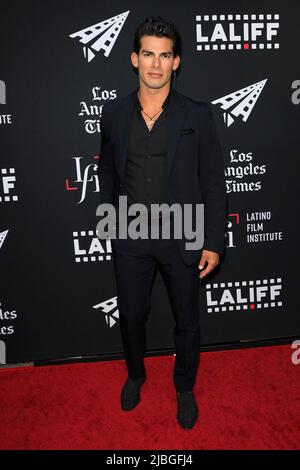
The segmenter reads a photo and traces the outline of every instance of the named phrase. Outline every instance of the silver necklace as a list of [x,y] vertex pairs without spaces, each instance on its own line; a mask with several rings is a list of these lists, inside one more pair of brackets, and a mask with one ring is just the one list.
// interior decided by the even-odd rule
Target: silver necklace
[[[153,125],[155,121],[153,118],[157,115],[163,111],[163,109],[162,109],[152,116],[152,117],[147,114],[143,109],[141,105],[141,111],[149,118],[151,122],[150,125]],[[138,95],[139,99],[140,99],[139,93]]]

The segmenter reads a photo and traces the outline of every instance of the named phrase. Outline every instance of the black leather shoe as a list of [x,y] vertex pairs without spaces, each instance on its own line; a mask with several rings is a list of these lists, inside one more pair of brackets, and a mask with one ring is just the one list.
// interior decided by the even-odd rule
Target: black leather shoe
[[145,376],[137,379],[132,379],[128,377],[123,387],[121,394],[121,406],[124,411],[128,411],[133,409],[140,401],[140,391],[141,385],[145,382],[146,378]]
[[177,415],[177,419],[181,427],[185,429],[189,429],[193,427],[197,419],[198,415],[198,409],[196,401],[194,395],[192,391],[188,392],[177,392],[178,411]]

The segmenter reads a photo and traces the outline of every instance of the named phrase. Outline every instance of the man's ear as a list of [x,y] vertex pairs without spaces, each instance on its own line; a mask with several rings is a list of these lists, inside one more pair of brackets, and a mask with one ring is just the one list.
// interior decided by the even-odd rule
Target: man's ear
[[138,55],[134,52],[132,52],[131,57],[131,61],[132,65],[136,68],[138,68]]
[[177,70],[178,66],[179,68],[180,62],[180,56],[178,55],[176,56],[175,56],[174,60],[174,64],[175,68],[173,68],[173,70]]

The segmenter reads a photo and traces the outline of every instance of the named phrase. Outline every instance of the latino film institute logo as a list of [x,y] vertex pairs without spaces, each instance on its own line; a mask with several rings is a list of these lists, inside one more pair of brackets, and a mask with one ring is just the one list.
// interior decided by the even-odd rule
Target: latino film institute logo
[[196,15],[196,31],[197,51],[201,52],[230,51],[249,51],[279,49],[278,33],[279,29],[279,14],[215,14],[211,15]]
[[[0,80],[0,105],[6,105],[7,103],[6,89],[6,85],[4,81],[2,80]],[[2,112],[0,112],[0,125],[8,125],[13,123],[11,114],[2,114]]]
[[268,79],[263,80],[233,92],[222,97],[212,101],[212,104],[217,105],[224,111],[223,114],[224,123],[225,123],[227,127],[231,126],[234,122],[236,118],[240,118],[243,122],[247,121]]
[[97,174],[99,156],[94,156],[93,158],[94,162],[86,164],[86,160],[82,157],[73,157],[75,164],[75,181],[71,178],[66,178],[65,183],[65,187],[67,191],[70,191],[70,194],[76,194],[80,200],[76,204],[81,204],[86,198],[88,192],[99,193],[100,191],[100,187],[98,173]]
[[227,241],[227,248],[235,248],[241,245],[250,244],[254,245],[261,244],[279,243],[283,240],[284,232],[277,229],[276,214],[273,216],[272,209],[268,210],[248,212],[242,213],[238,212],[234,213],[229,213],[227,221],[227,231],[226,235]]
[[79,42],[84,45],[83,48],[83,53],[86,60],[90,62],[95,58],[96,54],[102,50],[105,57],[109,56],[114,45],[124,25],[130,10],[129,10],[78,31],[69,35],[73,39],[79,39]]

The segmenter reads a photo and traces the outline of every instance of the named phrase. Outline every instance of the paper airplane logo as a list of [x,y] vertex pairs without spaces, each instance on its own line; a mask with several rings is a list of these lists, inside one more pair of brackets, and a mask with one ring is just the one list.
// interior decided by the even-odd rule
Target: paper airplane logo
[[6,231],[0,232],[0,248],[1,248],[7,235],[8,231],[7,229]]
[[95,57],[95,52],[104,51],[104,56],[108,57],[125,22],[130,10],[127,11],[98,23],[69,35],[72,38],[80,38],[78,41],[84,44],[83,51],[85,59],[90,63]]
[[117,308],[117,297],[113,297],[92,307],[95,309],[101,308],[102,311],[105,315],[105,319],[106,323],[110,328],[114,326],[119,318],[119,311]]
[[241,117],[244,122],[246,122],[267,81],[267,79],[261,81],[239,90],[216,100],[212,101],[212,104],[220,104],[221,109],[225,111],[223,114],[225,124],[229,127],[234,121],[236,117]]

